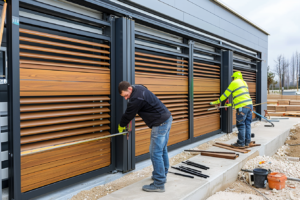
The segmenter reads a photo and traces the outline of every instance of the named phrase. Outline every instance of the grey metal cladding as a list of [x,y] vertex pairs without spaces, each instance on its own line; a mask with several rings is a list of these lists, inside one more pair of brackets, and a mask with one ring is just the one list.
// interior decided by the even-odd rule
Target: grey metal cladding
[[183,21],[183,12],[178,9],[167,4],[163,2],[156,0],[142,0],[144,1],[138,0],[130,0],[133,2],[142,5],[158,12],[160,12],[173,18],[179,20]]
[[268,37],[267,35],[227,10],[220,6],[209,0],[149,0],[145,1],[135,0],[131,0],[134,2],[142,5],[148,7],[148,8],[162,13],[174,18],[185,22],[213,34],[218,35],[232,41],[255,49],[259,51],[263,51],[260,47],[267,49],[267,45]]

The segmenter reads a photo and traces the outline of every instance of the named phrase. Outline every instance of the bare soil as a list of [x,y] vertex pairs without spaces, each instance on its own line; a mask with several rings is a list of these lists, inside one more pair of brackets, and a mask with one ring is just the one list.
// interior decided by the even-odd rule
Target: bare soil
[[[286,150],[286,155],[292,157],[300,157],[300,131],[300,125],[298,124],[290,131],[290,135],[287,139],[285,143],[287,146],[288,144],[289,147],[287,151]],[[294,144],[299,144],[299,145],[293,146],[291,146],[289,145],[296,145]]]
[[[151,176],[153,170],[152,166],[148,166],[148,167],[138,171],[130,173],[117,180],[107,183],[108,184],[98,186],[93,188],[89,190],[85,190],[80,192],[71,198],[71,200],[98,200],[98,199],[107,195],[113,192],[121,189],[134,183],[144,179]],[[216,139],[200,145],[197,147],[192,149],[205,150],[211,147],[216,142],[222,142],[227,141],[235,137],[237,137],[237,133],[236,132],[229,134],[228,134]],[[187,152],[183,152],[171,158],[169,158],[170,164],[170,166],[177,164],[190,158],[193,157],[198,154],[191,153]],[[256,126],[260,123],[259,122],[252,124],[252,126]]]

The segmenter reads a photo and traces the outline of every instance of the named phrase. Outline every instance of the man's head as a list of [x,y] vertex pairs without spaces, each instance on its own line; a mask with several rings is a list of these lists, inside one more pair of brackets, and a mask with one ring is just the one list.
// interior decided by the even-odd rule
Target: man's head
[[125,98],[125,100],[129,99],[132,92],[132,87],[129,82],[125,81],[121,81],[123,82],[120,82],[118,87],[119,93],[121,96]]
[[231,76],[233,80],[236,79],[243,79],[242,74],[240,71],[235,71],[237,72],[234,72],[232,76]]

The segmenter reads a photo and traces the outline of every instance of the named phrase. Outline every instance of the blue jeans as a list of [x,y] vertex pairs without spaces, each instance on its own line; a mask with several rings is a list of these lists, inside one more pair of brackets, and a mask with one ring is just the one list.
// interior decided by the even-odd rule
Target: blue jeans
[[169,166],[169,160],[168,156],[167,145],[169,138],[169,134],[171,127],[173,118],[171,117],[159,126],[154,126],[152,127],[151,136],[151,141],[149,150],[150,152],[150,158],[152,162],[153,168],[153,172],[152,172],[154,183],[155,186],[159,187],[164,185],[166,181],[166,176],[168,172]]
[[[253,105],[247,105],[247,106],[237,109],[236,116],[236,124],[239,132],[238,135],[238,139],[237,143],[243,146],[245,145],[245,143],[249,144],[251,140],[251,129],[252,115]],[[241,108],[240,112],[237,111]],[[251,110],[249,109],[250,107],[251,109]],[[249,108],[244,108],[247,107]]]

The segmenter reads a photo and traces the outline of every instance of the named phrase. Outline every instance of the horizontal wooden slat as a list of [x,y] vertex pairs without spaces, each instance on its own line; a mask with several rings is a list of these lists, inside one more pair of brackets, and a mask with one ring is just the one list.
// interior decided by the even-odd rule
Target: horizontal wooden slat
[[105,132],[102,132],[80,135],[69,137],[52,140],[41,142],[29,144],[22,145],[21,147],[21,151],[25,151],[38,148],[51,146],[60,144],[69,143],[77,141],[85,140],[95,138],[96,138],[111,134],[107,131],[103,131]]
[[21,128],[35,127],[38,126],[45,126],[54,124],[58,124],[74,122],[81,121],[91,120],[100,119],[105,119],[110,117],[110,115],[108,114],[94,114],[92,115],[84,115],[78,116],[64,117],[47,119],[35,120],[23,121],[22,120],[20,124]]
[[74,110],[56,111],[43,112],[31,113],[24,113],[20,114],[21,121],[22,120],[26,120],[35,119],[45,118],[58,117],[64,116],[79,115],[95,113],[108,112],[111,110],[107,108],[96,108],[94,109],[80,109]]
[[195,71],[195,69],[198,69],[207,70],[220,72],[220,69],[216,68],[203,67],[197,66],[193,66]]
[[26,69],[20,68],[20,80],[27,80],[48,81],[60,81],[79,82],[84,83],[88,82],[103,83],[110,83],[110,74],[106,72],[102,74],[101,72],[95,73],[84,73],[78,72],[58,71],[43,70],[35,69]]
[[100,64],[104,63],[100,61],[96,61],[81,59],[73,58],[63,57],[55,56],[51,56],[43,54],[39,54],[31,53],[20,52],[20,56],[33,58],[44,59],[54,60],[61,61],[65,61],[77,63],[94,64],[102,65]]
[[100,59],[109,60],[111,59],[107,56],[103,56],[99,55],[90,54],[79,52],[70,51],[64,50],[55,49],[35,46],[20,44],[20,49],[35,50],[33,51],[44,52],[53,53],[69,55],[76,56],[91,58],[95,58]]
[[166,57],[153,55],[151,54],[142,53],[138,52],[135,52],[135,55],[143,56],[148,57],[161,59],[166,60],[176,61],[179,62],[188,63],[188,61],[184,60],[177,59]]
[[20,98],[20,103],[23,104],[33,104],[56,103],[60,103],[75,102],[79,102],[98,101],[104,101],[109,100],[111,99],[107,96],[89,96],[91,97],[85,96],[80,96],[78,97],[44,97],[26,98]]
[[44,91],[51,92],[61,92],[66,91],[66,92],[70,91],[71,92],[79,91],[83,91],[87,92],[90,91],[93,93],[91,94],[96,93],[105,95],[110,94],[110,83],[84,82],[59,81],[53,81],[33,80],[20,80],[20,91],[23,92],[46,92]]
[[[97,67],[100,68],[96,70],[92,69],[73,68],[69,68],[60,66],[52,66],[42,65],[24,64],[20,64],[20,69],[22,68],[29,69],[46,70],[56,71],[73,72],[93,73],[97,74],[101,73],[102,74],[107,74],[110,72],[108,71],[103,71],[103,67]],[[101,69],[102,71],[100,71]]]
[[77,43],[84,44],[88,45],[101,47],[106,48],[110,48],[110,46],[104,44],[82,40],[60,36],[52,34],[45,33],[36,31],[29,30],[21,28],[19,30],[20,33],[25,33],[27,34],[39,36],[46,37],[50,38],[55,39],[66,41]]
[[154,72],[161,72],[168,73],[179,74],[183,74],[187,75],[188,74],[187,72],[175,71],[164,70],[158,69],[154,69],[139,67],[135,67],[135,70],[149,71]]
[[157,68],[170,69],[175,71],[177,70],[181,70],[178,72],[183,71],[188,71],[188,69],[187,68],[177,67],[162,65],[152,64],[139,62],[135,62],[135,65],[138,66],[153,67]]
[[63,131],[51,133],[44,134],[34,135],[23,137],[21,137],[21,144],[24,144],[37,142],[42,141],[51,140],[59,138],[67,137],[84,134],[89,133],[97,132],[110,129],[110,127],[106,125],[102,126],[81,128],[72,130]]
[[194,76],[206,77],[215,78],[220,78],[220,76],[216,75],[202,74],[203,73],[199,74],[201,73],[194,73]]
[[215,74],[220,76],[220,74],[221,73],[212,71],[204,70],[200,70],[194,69],[194,71],[193,69],[194,73],[200,73],[211,74]]
[[188,67],[188,65],[184,64],[176,63],[172,62],[168,62],[159,60],[149,59],[139,57],[135,57],[135,60],[143,61],[147,62],[151,62],[165,64],[179,66],[183,66]]
[[215,68],[219,69],[220,67],[221,66],[207,64],[203,63],[195,62],[193,62],[195,65],[206,66],[213,68]]
[[20,41],[33,42],[31,43],[44,44],[53,46],[57,46],[67,48],[79,50],[95,52],[106,54],[110,54],[110,52],[106,50],[102,50],[94,48],[89,48],[81,46],[71,45],[69,44],[61,43],[50,41],[43,40],[30,38],[21,36],[19,38]]
[[37,111],[52,110],[59,110],[64,109],[62,110],[68,109],[81,108],[96,107],[105,106],[109,106],[111,105],[107,102],[96,102],[92,103],[77,103],[63,104],[59,104],[41,105],[36,105],[24,106],[20,106],[20,111],[23,112]]
[[[44,126],[31,128],[21,129],[21,136],[25,136],[32,135],[49,132],[59,131],[63,130],[79,128],[84,127],[94,126],[99,125],[108,124],[111,122],[108,120],[94,120],[92,121],[88,121],[71,123],[63,124],[48,126]],[[107,130],[106,128],[105,130]]]
[[212,111],[198,112],[194,112],[194,116],[205,115],[213,113],[218,113],[221,111],[217,110],[210,110]]
[[186,98],[189,96],[187,95],[157,95],[157,96],[160,100],[163,99],[168,99],[179,98],[183,98],[181,99]]
[[[21,66],[20,67],[24,66],[27,67],[31,65],[21,65],[23,64],[30,64],[35,65],[50,66],[63,67],[72,68],[89,69],[105,71],[110,71],[110,69],[108,68],[95,66],[83,65],[70,64],[62,63],[52,62],[40,61],[28,60],[24,59],[20,59],[20,62]],[[111,64],[107,62],[99,62],[100,66],[101,65],[109,66]]]
[[200,92],[207,93],[220,93],[220,79],[201,78],[196,78],[195,76],[194,81],[194,93],[202,93]]

